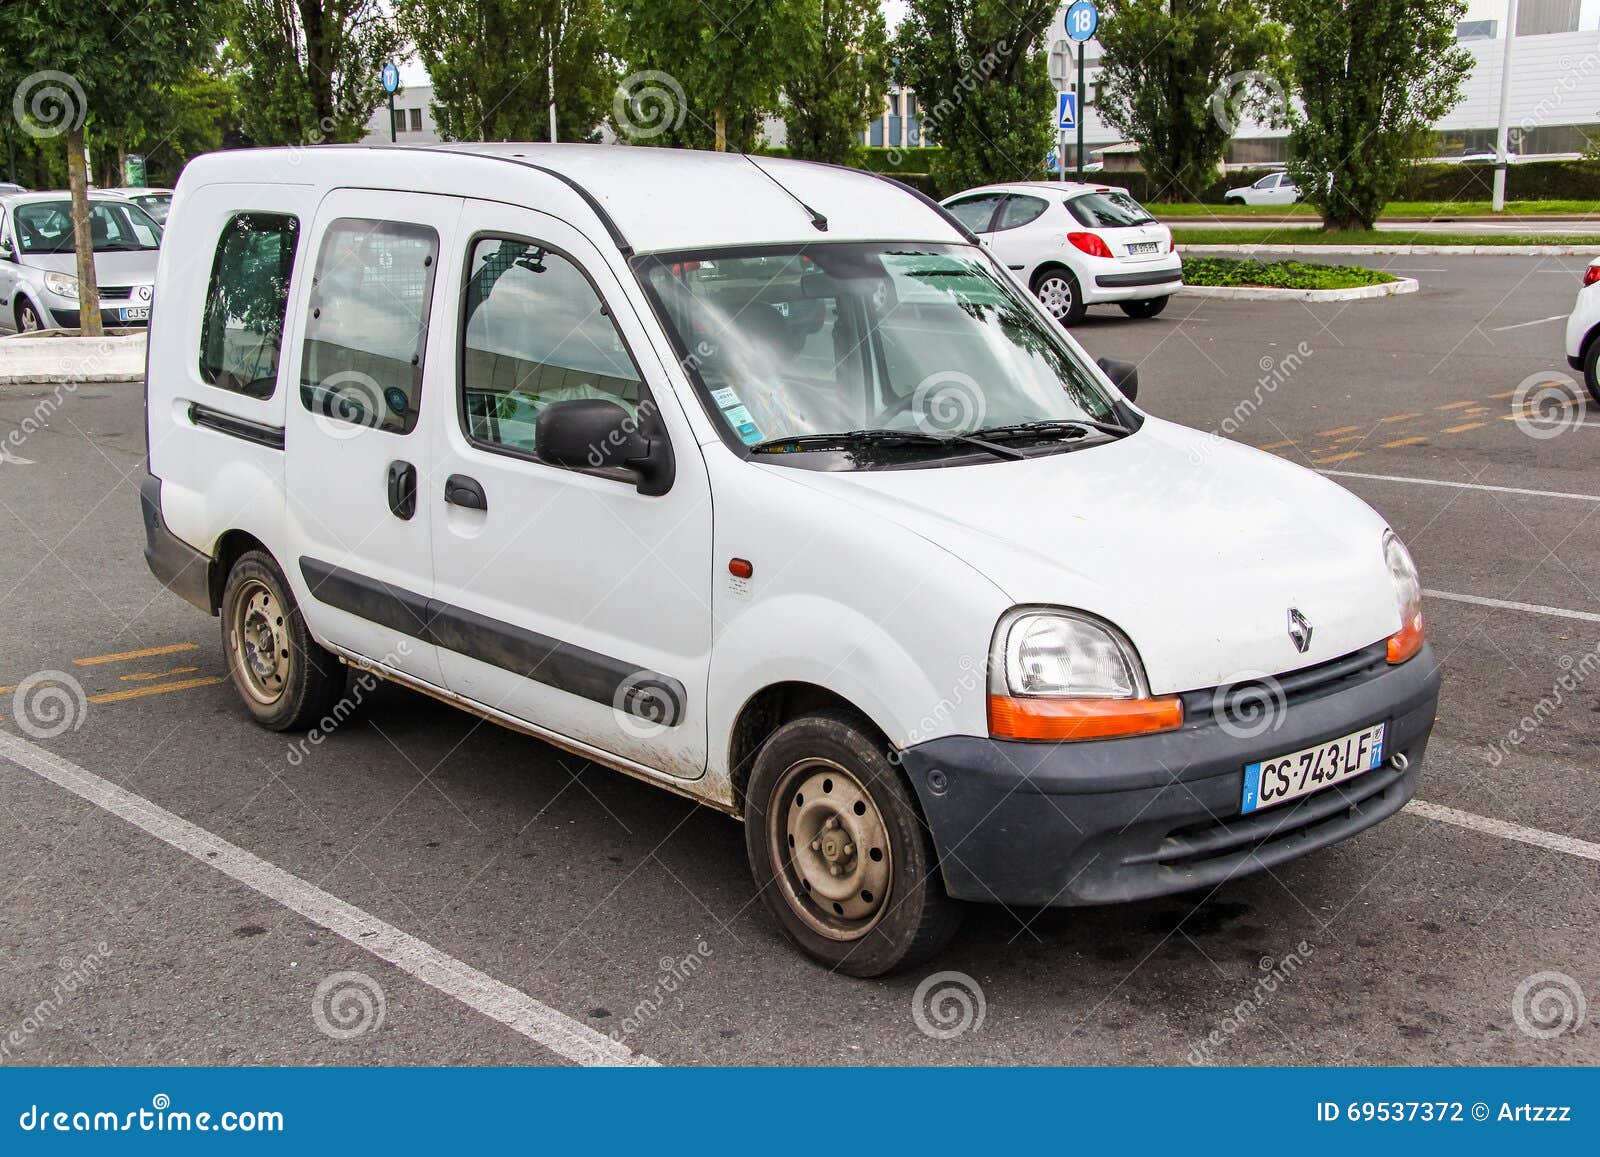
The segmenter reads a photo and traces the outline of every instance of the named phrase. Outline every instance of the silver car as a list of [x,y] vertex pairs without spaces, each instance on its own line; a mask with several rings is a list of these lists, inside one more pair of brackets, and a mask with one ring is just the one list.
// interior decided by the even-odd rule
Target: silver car
[[[76,328],[80,324],[74,240],[69,196],[61,191],[0,197],[0,330],[28,331],[49,328]],[[100,289],[102,323],[110,327],[148,324],[162,228],[146,212],[124,198],[92,194],[89,199],[96,277]]]

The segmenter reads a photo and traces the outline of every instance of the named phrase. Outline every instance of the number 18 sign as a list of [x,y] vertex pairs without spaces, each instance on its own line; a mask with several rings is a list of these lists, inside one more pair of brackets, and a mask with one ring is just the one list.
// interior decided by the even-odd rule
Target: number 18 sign
[[1065,15],[1065,31],[1072,40],[1082,43],[1091,40],[1097,32],[1099,20],[1098,10],[1093,0],[1077,0],[1068,9]]

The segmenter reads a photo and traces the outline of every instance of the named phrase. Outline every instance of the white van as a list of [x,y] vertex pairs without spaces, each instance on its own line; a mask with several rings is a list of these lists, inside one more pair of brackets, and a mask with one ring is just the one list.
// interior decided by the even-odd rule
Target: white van
[[148,373],[149,474],[141,492],[151,570],[221,625],[228,666],[246,709],[270,729],[308,728],[331,710],[356,666],[741,818],[759,894],[802,949],[840,971],[871,976],[930,957],[952,935],[964,900],[1033,906],[1094,904],[1206,888],[1326,846],[1391,816],[1414,794],[1440,688],[1411,559],[1379,515],[1331,481],[1268,455],[1152,418],[1135,407],[1129,366],[1121,390],[965,230],[930,200],[873,175],[807,163],[634,147],[469,145],[238,151],[196,158],[179,183],[161,263]]

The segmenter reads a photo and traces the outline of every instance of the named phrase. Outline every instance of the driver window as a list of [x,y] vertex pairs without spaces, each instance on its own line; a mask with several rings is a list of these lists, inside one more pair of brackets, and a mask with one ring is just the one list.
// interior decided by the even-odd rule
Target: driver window
[[431,299],[439,244],[437,232],[425,226],[373,220],[348,218],[335,221],[324,236],[312,288],[301,369],[301,400],[313,414],[403,435],[417,425]]

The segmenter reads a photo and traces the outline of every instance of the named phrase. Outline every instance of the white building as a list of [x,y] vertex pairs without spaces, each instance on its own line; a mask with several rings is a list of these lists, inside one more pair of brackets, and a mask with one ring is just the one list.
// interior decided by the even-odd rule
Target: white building
[[387,100],[375,111],[369,122],[361,144],[386,144],[392,141],[401,144],[427,144],[440,142],[431,108],[433,88],[429,83],[404,87],[394,95],[393,134],[391,138],[389,106]]

